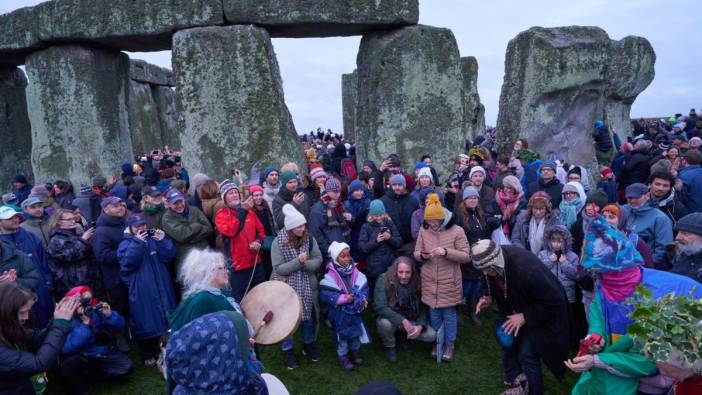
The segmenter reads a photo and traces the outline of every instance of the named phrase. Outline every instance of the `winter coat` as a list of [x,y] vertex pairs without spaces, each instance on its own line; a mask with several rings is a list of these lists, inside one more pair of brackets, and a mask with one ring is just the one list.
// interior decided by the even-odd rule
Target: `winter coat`
[[[447,214],[445,219],[438,232],[433,231],[427,228],[422,228],[419,233],[414,252],[414,258],[423,262],[421,274],[422,302],[432,308],[452,307],[460,304],[462,297],[462,278],[460,265],[470,263],[469,245],[463,229],[459,226],[451,224],[451,215]],[[421,252],[430,252],[437,247],[446,248],[447,256],[436,256],[426,260],[422,259]]]
[[536,160],[531,162],[523,164],[524,174],[521,180],[522,188],[523,191],[528,191],[528,186],[532,183],[540,180],[540,168],[542,164],[542,160]]
[[420,207],[412,213],[410,229],[411,229],[411,235],[413,240],[416,240],[424,221],[424,209]]
[[[327,266],[327,271],[320,283],[320,300],[329,306],[328,317],[339,340],[347,340],[360,337],[365,331],[362,318],[362,308],[355,308],[363,301],[359,297],[367,301],[369,296],[369,286],[365,275],[355,268],[347,278],[348,286],[334,267],[334,264],[330,262]],[[358,295],[352,303],[348,303],[347,294],[353,294]]]
[[[399,302],[394,305],[390,305],[389,292],[391,292],[389,285],[386,280],[387,272],[378,277],[375,286],[373,304],[374,311],[377,317],[388,319],[398,331],[403,329],[402,322],[406,318],[415,325],[420,325],[424,326],[428,325],[428,310],[425,304],[421,302],[421,290],[416,290],[412,296],[412,305],[416,307],[412,312],[401,312],[399,306]],[[397,300],[397,296],[393,299]],[[412,274],[417,276],[417,273]]]
[[496,174],[494,179],[492,185],[493,190],[496,191],[502,188],[503,186],[503,180],[506,176],[510,175],[514,175],[512,171],[510,170],[506,170],[500,172]]
[[94,290],[99,288],[96,285],[97,277],[97,267],[92,252],[92,248],[90,244],[77,234],[75,229],[68,229],[54,228],[51,233],[51,237],[47,248],[48,262],[48,266],[53,274],[55,295],[64,295],[72,288],[79,285],[85,285]]
[[142,211],[145,220],[147,224],[150,229],[162,229],[162,218],[166,210],[168,210],[163,207],[159,207],[161,208],[156,212]]
[[62,353],[65,355],[78,354],[90,357],[109,354],[115,351],[114,346],[98,344],[97,339],[98,334],[105,334],[110,337],[116,336],[117,334],[121,333],[125,326],[124,318],[115,310],[113,310],[109,318],[105,317],[101,311],[96,311],[92,313],[90,317],[91,321],[90,325],[86,325],[77,317],[73,318],[71,324],[71,330],[63,346]]
[[[393,222],[386,218],[380,223],[373,221],[367,222],[362,226],[359,239],[359,245],[361,249],[366,255],[366,272],[368,277],[372,278],[376,278],[386,271],[392,264],[396,257],[395,250],[402,245],[402,239],[396,227]],[[388,228],[392,238],[381,242],[376,241],[382,227]]]
[[[513,245],[523,248],[531,252],[531,246],[529,240],[529,235],[530,219],[527,219],[527,211],[522,211],[519,215],[515,224],[514,228],[512,228],[512,232],[510,240]],[[544,235],[545,233],[545,229],[551,226],[560,224],[559,214],[558,210],[554,210],[549,217],[542,219],[546,221],[544,227]]]
[[619,187],[623,189],[634,183],[642,183],[646,184],[649,176],[650,170],[648,163],[649,156],[647,152],[639,151],[633,151],[629,157],[624,162],[621,167],[621,173],[618,178],[619,182]]
[[678,177],[683,183],[683,191],[682,195],[689,212],[702,212],[702,168],[698,165],[691,165],[679,170]]
[[[568,300],[571,304],[576,302],[575,296],[576,276],[578,268],[579,260],[578,256],[572,250],[573,239],[571,235],[564,226],[550,226],[545,229],[543,237],[543,249],[538,253],[538,257],[543,263],[556,277],[560,282],[565,290]],[[550,244],[550,238],[555,234],[559,234],[563,242],[560,254],[565,255],[565,261],[561,262],[559,257],[554,263],[550,258],[554,252]]]
[[53,301],[51,297],[51,290],[53,282],[53,275],[49,268],[46,252],[42,242],[33,234],[20,227],[15,234],[4,234],[0,235],[0,240],[8,241],[14,245],[16,249],[22,252],[28,256],[35,267],[37,267],[41,279],[39,285],[35,290],[39,300],[32,306],[32,311],[35,328],[43,328],[47,326],[53,315],[54,310]]
[[175,310],[169,312],[168,317],[169,327],[171,333],[175,333],[190,322],[204,315],[220,311],[234,311],[235,308],[230,301],[235,301],[228,291],[216,290],[216,292],[212,292],[208,290],[202,290],[191,295],[180,303]]
[[609,180],[607,181],[602,181],[597,183],[596,188],[604,192],[607,196],[609,204],[616,203],[619,201],[617,192],[618,188],[618,183],[614,180]]
[[[486,217],[484,223],[482,223],[476,213],[472,210],[468,210],[468,218],[464,218],[463,212],[460,208],[455,215],[455,223],[459,225],[463,230],[470,246],[478,241],[491,238],[491,234],[496,228],[500,226],[500,221],[493,217]],[[482,273],[478,270],[474,268],[472,264],[464,264],[460,266],[463,280],[478,280],[482,277]]]
[[102,210],[100,204],[102,200],[102,196],[99,195],[91,191],[91,192],[79,194],[75,199],[74,197],[72,204],[79,209],[81,214],[85,219],[89,223],[96,221],[101,214]]
[[328,206],[319,200],[312,208],[308,219],[308,223],[310,234],[315,238],[318,243],[323,256],[328,257],[328,249],[332,242],[349,242],[351,230],[346,220],[334,210],[330,219],[327,215]]
[[610,151],[613,147],[612,135],[610,131],[605,127],[601,127],[599,128],[594,128],[593,133],[593,137],[595,145],[595,148],[597,151],[606,153]]
[[688,210],[684,203],[681,200],[678,193],[676,193],[675,189],[671,189],[667,196],[662,199],[657,201],[652,198],[650,204],[657,208],[661,211],[672,221],[673,225],[681,218],[688,214]]
[[686,276],[698,282],[702,283],[702,252],[698,252],[698,253],[691,255],[678,254],[673,261],[671,272]]
[[17,204],[20,205],[23,201],[27,199],[30,194],[33,187],[34,186],[30,184],[26,184],[26,185],[19,189],[14,189],[13,192],[17,199]]
[[562,285],[547,267],[533,254],[524,252],[521,248],[508,245],[501,246],[505,265],[504,269],[506,280],[506,296],[498,286],[495,277],[488,276],[487,285],[484,290],[497,301],[501,316],[516,313],[523,313],[526,322],[519,332],[519,336],[528,336],[537,355],[558,379],[562,379],[566,369],[563,363],[567,358],[573,325],[571,319],[568,299]]
[[75,198],[75,197],[74,193],[71,192],[67,193],[62,193],[53,197],[56,204],[61,208],[68,208],[71,204],[72,206],[72,202]]
[[208,239],[213,233],[213,227],[203,213],[199,209],[192,207],[188,207],[185,215],[178,214],[168,208],[164,214],[162,220],[163,231],[172,239],[176,248],[176,256],[175,261],[178,269],[190,250],[196,248],[203,249],[208,247]]
[[539,191],[546,192],[549,196],[551,201],[552,207],[558,207],[562,199],[562,192],[564,185],[554,176],[552,180],[546,183],[540,178],[536,181],[529,184],[527,190],[527,200],[535,193]]
[[18,350],[14,345],[10,345],[0,342],[0,395],[35,395],[30,379],[34,375],[48,371],[55,366],[66,338],[71,328],[70,322],[65,320],[54,320],[50,326],[43,330],[29,332],[26,343],[28,347],[22,351]]
[[625,227],[632,232],[637,233],[646,243],[650,249],[655,267],[665,269],[669,267],[666,257],[665,250],[665,246],[673,241],[672,222],[665,214],[651,205],[647,204],[637,209],[632,209],[628,204],[621,207],[630,214],[625,223]]
[[45,212],[41,218],[37,218],[33,217],[23,214],[24,220],[21,225],[21,227],[35,235],[42,243],[45,249],[48,245],[51,233],[51,228],[50,219],[49,215]]
[[95,258],[100,268],[104,287],[109,290],[118,286],[121,282],[119,274],[119,262],[117,252],[120,243],[124,236],[124,231],[127,225],[124,218],[115,217],[102,213],[97,220],[97,225],[95,233],[91,241]]
[[[241,209],[236,210],[226,207],[219,210],[215,215],[215,224],[217,232],[222,235],[224,246],[224,254],[233,270],[238,271],[248,269],[262,262],[261,250],[254,250],[249,247],[252,242],[257,241],[262,245],[266,237],[263,226],[253,210]],[[244,221],[243,227],[239,230],[241,221]]]
[[263,194],[264,199],[268,204],[268,205],[272,210],[273,202],[277,196],[281,187],[279,182],[279,185],[275,187],[271,187],[265,180],[261,186],[264,188],[264,196]]
[[365,254],[359,246],[358,242],[362,227],[367,221],[367,216],[369,207],[371,200],[370,195],[370,191],[366,191],[361,199],[354,199],[350,194],[348,199],[344,203],[344,209],[352,215],[352,220],[350,224],[351,230],[350,240],[349,244],[351,248],[351,252],[354,262],[365,261]]
[[277,230],[284,228],[284,214],[282,211],[282,207],[286,204],[290,204],[294,206],[298,212],[308,219],[310,215],[311,204],[307,196],[299,205],[293,201],[293,196],[297,193],[303,191],[299,189],[295,192],[291,192],[283,186],[279,191],[272,203],[271,207]]
[[203,213],[212,224],[214,224],[214,218],[217,211],[225,206],[221,198],[217,197],[218,198],[202,200],[201,202],[202,208]]
[[387,212],[400,234],[404,243],[408,243],[412,241],[411,228],[411,219],[412,215],[420,206],[418,201],[409,194],[396,195],[390,188],[381,199]]
[[16,248],[14,243],[0,239],[0,273],[13,269],[17,272],[17,283],[36,292],[41,283],[41,275],[39,270],[27,255],[20,250]]
[[177,307],[174,286],[170,276],[169,267],[175,256],[175,248],[171,240],[166,235],[161,241],[149,236],[145,242],[132,235],[127,235],[119,245],[118,254],[120,265],[120,274],[123,282],[128,289],[130,324],[130,333],[138,340],[150,339],[161,336],[168,329],[167,312]]

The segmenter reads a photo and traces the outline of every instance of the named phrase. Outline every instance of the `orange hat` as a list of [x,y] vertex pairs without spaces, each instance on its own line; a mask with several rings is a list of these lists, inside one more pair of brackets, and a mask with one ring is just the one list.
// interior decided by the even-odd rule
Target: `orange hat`
[[602,208],[601,213],[603,213],[607,211],[613,214],[618,218],[621,218],[621,212],[620,207],[616,204],[609,204]]
[[445,215],[444,210],[436,193],[430,193],[427,197],[426,201],[426,205],[424,211],[424,220],[445,220]]

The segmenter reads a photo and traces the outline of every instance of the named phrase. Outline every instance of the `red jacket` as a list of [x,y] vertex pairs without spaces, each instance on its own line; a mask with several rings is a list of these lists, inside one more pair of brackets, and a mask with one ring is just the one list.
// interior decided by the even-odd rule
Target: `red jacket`
[[[264,227],[253,210],[247,210],[244,225],[240,233],[235,238],[234,236],[239,228],[240,221],[237,216],[237,211],[226,207],[217,210],[214,220],[217,232],[221,234],[224,241],[224,255],[231,259],[232,267],[235,271],[247,269],[254,266],[262,261],[261,250],[256,251],[249,248],[250,243],[257,241],[262,244],[265,239]],[[230,251],[226,251],[228,245]]]

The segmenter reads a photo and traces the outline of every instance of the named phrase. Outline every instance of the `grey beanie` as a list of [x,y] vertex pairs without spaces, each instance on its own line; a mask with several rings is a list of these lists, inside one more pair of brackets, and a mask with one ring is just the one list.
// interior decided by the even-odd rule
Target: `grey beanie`
[[464,189],[462,197],[463,201],[464,200],[470,197],[476,197],[480,198],[479,193],[473,186],[469,186]]

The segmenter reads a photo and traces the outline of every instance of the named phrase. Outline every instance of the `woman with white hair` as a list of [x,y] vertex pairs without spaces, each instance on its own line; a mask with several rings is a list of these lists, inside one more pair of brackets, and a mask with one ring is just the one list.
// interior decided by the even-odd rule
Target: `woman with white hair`
[[229,292],[229,272],[223,254],[208,249],[204,250],[194,249],[187,256],[178,273],[178,279],[183,287],[183,299],[176,309],[169,314],[169,327],[172,334],[193,320],[203,315],[219,311],[236,311],[241,312],[241,308]]

